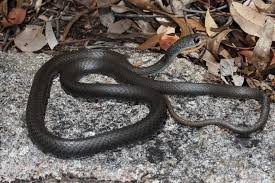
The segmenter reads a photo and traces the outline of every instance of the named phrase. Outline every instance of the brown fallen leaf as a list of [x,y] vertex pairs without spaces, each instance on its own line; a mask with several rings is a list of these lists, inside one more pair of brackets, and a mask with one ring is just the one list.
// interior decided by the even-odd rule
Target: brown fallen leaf
[[183,9],[186,8],[187,5],[192,3],[198,0],[171,0],[169,1],[170,3],[171,9],[173,10],[174,14],[179,15],[183,15]]
[[95,8],[97,3],[96,0],[77,0],[77,2],[89,8]]
[[49,17],[48,17],[45,15],[40,15],[39,14],[38,19],[42,20],[46,22],[49,21]]
[[130,10],[129,9],[129,8],[125,6],[125,5],[124,1],[120,1],[118,4],[114,5],[111,6],[112,11],[116,13],[124,13]]
[[223,48],[221,48],[219,52],[219,55],[226,59],[232,58],[228,50]]
[[253,55],[253,51],[251,50],[242,50],[238,52],[240,54],[244,56],[245,58],[246,63],[251,64],[253,63],[251,62]]
[[16,46],[17,47],[21,50],[25,52],[32,52],[40,50],[43,46],[44,47],[47,43],[46,37],[42,34],[43,30],[43,27],[34,25],[27,25],[24,31],[23,31],[15,37],[14,42]]
[[144,50],[155,47],[159,42],[161,38],[164,34],[165,33],[160,33],[162,34],[158,34],[154,35],[147,40],[136,48],[139,48],[137,49]]
[[181,35],[180,35],[181,37],[186,36],[191,34],[191,30],[190,30],[188,25],[186,21],[184,21],[186,20],[182,18],[178,18],[174,16],[164,12],[161,12],[161,14],[163,14],[170,18],[171,19],[180,27]]
[[199,21],[189,18],[187,20],[187,24],[193,29],[197,31],[205,32],[206,30],[206,29]]
[[246,0],[243,4],[243,5],[248,7],[256,11],[258,11],[257,7],[255,5],[254,1],[250,0]]
[[[251,8],[248,7],[236,2],[232,2],[231,6],[230,7],[230,12],[235,22],[240,26],[243,31],[251,35],[257,36],[258,37],[261,35],[267,16],[256,11]],[[272,36],[272,40],[275,41],[275,31],[274,31]],[[275,24],[275,20],[273,19],[271,20],[272,24]]]
[[251,78],[247,78],[246,80],[249,86],[253,88],[259,88],[265,91],[266,90],[272,91],[272,89],[269,85],[262,81],[259,81],[255,79]]
[[223,40],[226,40],[226,36],[232,31],[234,30],[231,29],[227,29],[223,31],[213,38],[208,41],[208,48],[211,53],[217,58],[218,57],[220,45]]
[[170,14],[160,10],[159,9],[158,7],[151,3],[150,4],[150,0],[129,0],[127,1],[143,9],[145,9],[153,12],[159,14],[164,15],[173,20],[180,28],[181,32],[181,36],[186,36],[191,34],[191,32],[188,26],[188,25],[184,19],[180,18],[178,18]]
[[166,50],[178,40],[180,38],[176,35],[172,36],[164,34],[161,38],[159,42],[160,48],[164,50]]
[[[97,6],[99,8],[103,8],[110,7],[114,4],[118,3],[118,2],[122,0],[96,0]],[[92,1],[94,0],[90,0]]]
[[217,35],[217,32],[215,32],[211,31],[211,28],[218,28],[218,27],[213,18],[211,17],[209,9],[208,9],[206,13],[205,20],[205,25],[206,31],[209,37],[213,37],[213,36]]
[[180,37],[181,36],[182,37],[187,36],[191,34],[191,28],[190,30],[189,26],[184,18],[180,18],[174,17],[176,19],[172,19],[179,25],[181,33]]
[[216,62],[216,60],[214,56],[207,50],[205,50],[205,52],[202,58],[202,60],[206,61],[206,65],[208,69],[208,71],[212,74],[216,76],[220,76],[219,71],[220,73],[220,64]]
[[150,2],[150,0],[128,0],[128,2],[129,2],[140,8],[148,10],[158,10],[158,9],[155,5]]
[[109,0],[97,0],[97,4],[100,21],[103,26],[108,27],[112,24],[114,23],[115,19],[115,18],[111,9],[111,3],[113,3]]
[[109,25],[109,27],[107,31],[108,33],[112,33],[121,34],[128,30],[132,25],[133,21],[132,23],[132,20],[128,19],[123,19],[121,20],[120,20],[116,22],[112,23],[114,24]]
[[257,42],[256,37],[257,36],[254,36],[247,34],[245,38],[245,43],[249,46],[254,47],[256,44],[256,40]]
[[8,14],[7,18],[3,18],[1,21],[2,25],[6,27],[15,25],[19,25],[19,24],[23,23],[24,20],[26,16],[26,10],[21,8],[13,8]]
[[173,13],[170,5],[165,3],[164,1],[160,0],[156,0],[154,1],[155,5],[156,5],[162,10],[165,12],[173,14],[171,13]]
[[275,65],[275,49],[272,49],[272,53],[273,53],[272,59],[270,65]]
[[275,1],[271,1],[273,2],[270,4],[266,4],[264,1],[260,0],[253,0],[253,1],[255,5],[260,11],[267,12],[272,13],[270,12],[275,12]]
[[142,32],[147,33],[149,34],[157,32],[155,30],[149,22],[142,20],[137,20],[135,21],[141,30]]
[[157,30],[157,34],[162,34],[160,33],[169,34],[174,34],[175,32],[175,27],[168,26],[160,25]]
[[275,27],[272,20],[269,18],[268,18],[263,28],[262,33],[258,41],[257,42],[255,47],[253,51],[252,62],[252,63],[255,67],[257,72],[256,73],[257,76],[261,76],[261,74],[266,68],[269,64],[271,60],[270,54],[272,42],[272,37]]

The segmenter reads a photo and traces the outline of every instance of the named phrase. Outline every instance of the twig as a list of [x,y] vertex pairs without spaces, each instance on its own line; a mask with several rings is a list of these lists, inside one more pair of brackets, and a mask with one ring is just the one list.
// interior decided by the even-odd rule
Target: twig
[[56,26],[56,36],[59,40],[60,36],[60,23],[59,19],[57,19],[55,20]]
[[[165,17],[165,15],[160,14],[156,15],[140,14],[125,14],[115,13],[113,14],[117,17],[130,18],[142,18],[140,19],[147,18],[152,18]],[[185,12],[193,13],[195,14],[179,15],[174,15],[174,17],[178,18],[182,18],[191,17],[195,15],[196,14],[206,14],[207,11],[196,10],[183,8],[184,13]],[[214,9],[211,9],[210,12],[214,12],[222,10],[227,8],[229,6],[226,4],[222,6]]]
[[8,48],[11,44],[11,42],[12,44],[14,40],[12,39],[8,41],[4,46],[2,50],[3,52],[7,52]]
[[[129,18],[141,18],[139,19],[151,18],[166,17],[165,15],[156,15],[140,14],[126,14],[114,13],[114,16],[118,17]],[[194,14],[189,14],[185,16],[183,15],[175,15],[175,17],[179,18],[190,17],[194,16]]]
[[[190,9],[182,8],[183,11],[193,13],[202,14],[206,14],[207,11],[196,10]],[[214,12],[222,10],[227,8],[229,6],[226,4],[222,6],[214,9],[211,9],[210,12]]]

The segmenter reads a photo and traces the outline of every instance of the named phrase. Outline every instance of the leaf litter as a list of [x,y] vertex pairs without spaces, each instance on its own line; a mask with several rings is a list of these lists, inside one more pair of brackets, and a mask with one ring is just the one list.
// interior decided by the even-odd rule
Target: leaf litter
[[136,48],[142,50],[147,49],[165,51],[177,40],[181,37],[196,33],[200,33],[209,36],[207,43],[191,50],[186,51],[182,54],[196,64],[205,65],[209,72],[218,77],[225,83],[240,86],[246,85],[264,90],[274,98],[275,76],[275,25],[275,1],[267,0],[227,1],[169,0],[72,0],[68,1],[50,0],[39,0],[35,1],[23,0],[5,0],[0,2],[1,47],[2,51],[7,51],[13,47],[24,52],[33,52],[40,51],[44,52],[65,50],[71,47],[76,48],[88,46],[100,41],[111,41],[123,45],[128,42],[133,42],[137,44]]

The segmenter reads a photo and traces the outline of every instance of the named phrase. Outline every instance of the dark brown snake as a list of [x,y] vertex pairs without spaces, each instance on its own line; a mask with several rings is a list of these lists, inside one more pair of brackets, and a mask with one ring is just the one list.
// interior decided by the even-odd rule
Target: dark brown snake
[[[206,120],[194,123],[187,120],[184,124],[191,126],[198,127],[209,125],[217,125],[231,130],[238,133],[247,135],[263,128],[268,118],[270,104],[268,96],[259,90],[246,87],[224,86],[203,83],[199,84],[184,82],[169,82],[153,80],[142,76],[155,74],[168,67],[181,51],[196,46],[201,40],[199,33],[179,39],[171,48],[170,46],[165,55],[156,63],[148,67],[140,68],[136,68],[132,66],[124,55],[109,50],[89,49],[84,49],[67,53],[54,57],[40,68],[34,77],[28,101],[26,115],[28,132],[31,139],[43,152],[51,154],[61,158],[66,158],[90,156],[96,153],[111,149],[140,140],[152,135],[162,127],[167,115],[167,106],[172,116],[182,123],[184,121],[177,117],[171,107],[171,105],[163,95],[170,95],[191,96],[208,95],[218,97],[234,98],[239,99],[256,99],[261,105],[261,112],[260,117],[254,126],[244,127],[239,127],[227,122]],[[142,102],[148,105],[150,112],[146,117],[134,124],[86,138],[67,139],[56,136],[49,132],[45,125],[44,119],[51,88],[52,80],[59,74],[62,88],[69,94],[75,97],[89,98],[103,98]],[[114,78],[119,84],[100,84],[82,83],[78,81],[84,76],[92,73],[103,74]]]

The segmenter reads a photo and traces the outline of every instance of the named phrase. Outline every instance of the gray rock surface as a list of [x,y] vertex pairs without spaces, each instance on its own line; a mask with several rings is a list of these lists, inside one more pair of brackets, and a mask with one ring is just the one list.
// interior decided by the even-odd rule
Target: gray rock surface
[[[163,129],[154,137],[148,140],[107,152],[97,154],[89,158],[74,160],[63,160],[44,154],[35,147],[28,137],[25,121],[25,110],[32,79],[35,73],[51,56],[42,54],[0,53],[0,164],[0,182],[21,182],[33,180],[43,180],[43,182],[55,182],[59,180],[63,182],[109,182],[118,181],[125,182],[129,181],[148,182],[261,182],[270,183],[275,181],[274,169],[275,149],[274,145],[275,131],[275,105],[272,103],[269,121],[262,132],[252,134],[250,138],[241,138],[237,135],[218,127],[212,126],[199,129],[194,129],[177,124],[169,117]],[[47,126],[52,132],[64,137],[77,137],[90,136],[100,132],[121,127],[136,122],[145,116],[148,111],[146,106],[128,102],[123,103],[113,100],[100,100],[90,102],[76,99],[66,95],[60,86],[56,78],[52,89],[46,116]],[[231,99],[215,98],[206,96],[193,98],[187,97],[170,97],[177,112],[186,118],[197,119],[216,118],[231,119],[236,123],[253,124],[259,116],[258,111],[259,105],[254,100],[240,101]],[[178,59],[171,66],[156,77],[157,80],[180,81],[203,82],[205,70],[183,59]],[[159,54],[133,52],[128,50],[121,52],[131,55],[131,61],[142,61],[159,60]],[[95,75],[84,79],[88,81],[95,80],[102,82],[112,82],[112,79]]]

